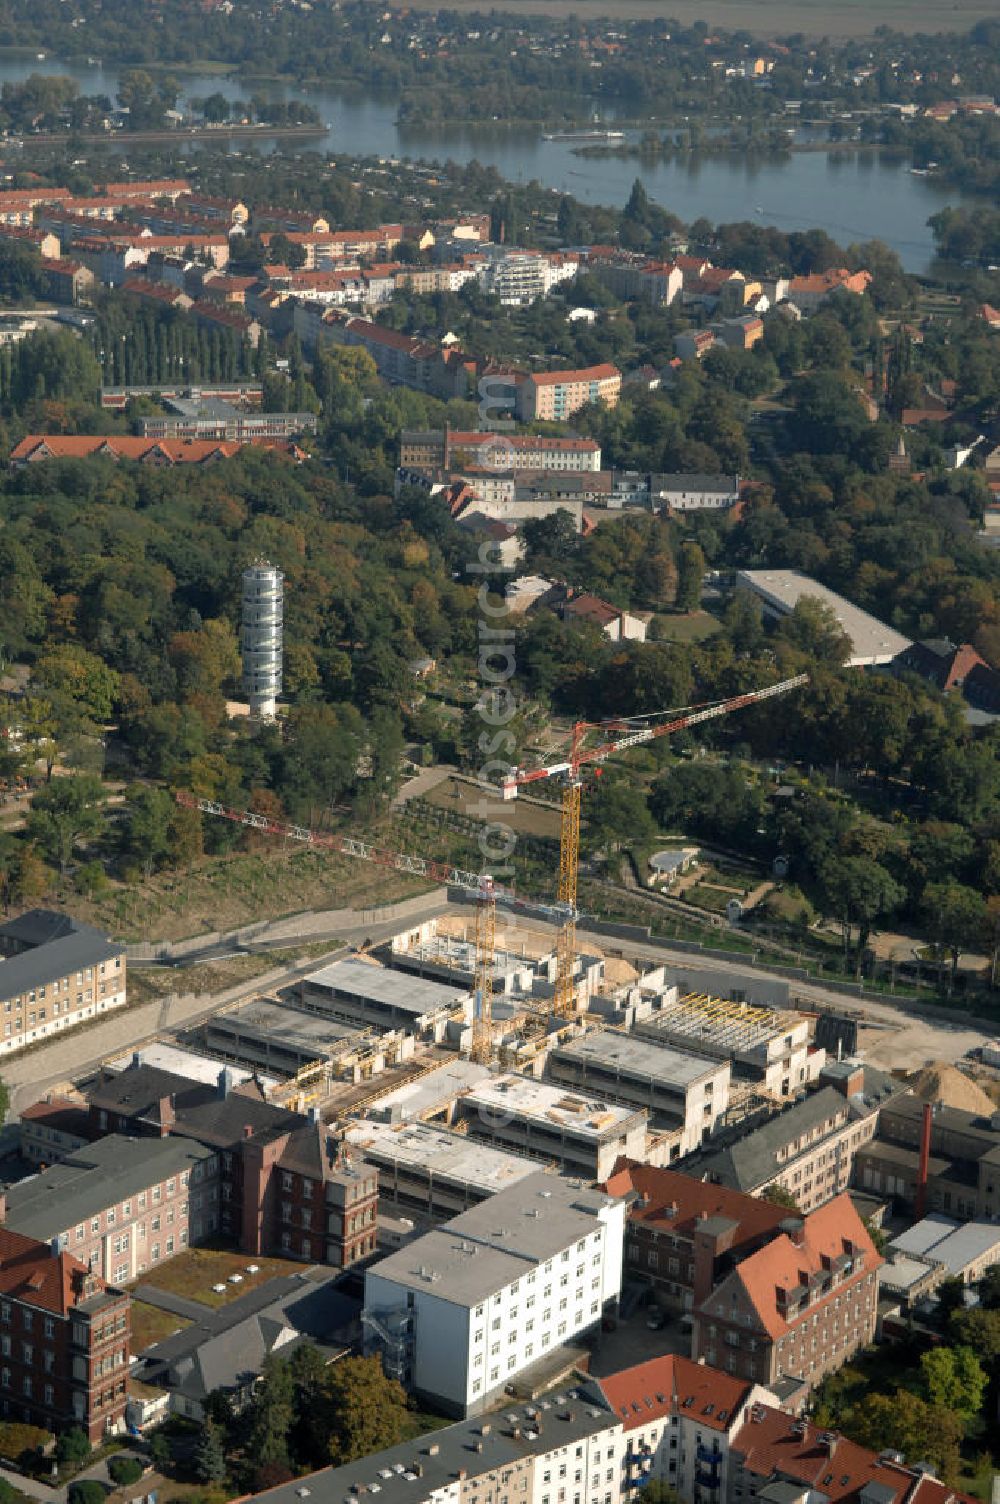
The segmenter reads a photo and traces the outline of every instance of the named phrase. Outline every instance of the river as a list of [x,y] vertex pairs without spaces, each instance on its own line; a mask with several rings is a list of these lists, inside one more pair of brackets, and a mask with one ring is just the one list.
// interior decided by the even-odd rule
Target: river
[[[909,272],[926,271],[935,250],[926,219],[946,204],[970,199],[960,191],[910,173],[905,164],[868,149],[842,153],[798,152],[778,159],[748,161],[735,154],[660,162],[574,155],[571,143],[544,140],[538,131],[504,127],[397,127],[395,120],[399,101],[351,90],[295,89],[240,81],[234,76],[183,74],[180,78],[185,99],[220,91],[230,99],[261,92],[284,99],[293,93],[315,105],[326,125],[308,146],[343,153],[432,160],[478,161],[495,167],[511,182],[535,180],[587,202],[623,205],[634,178],[640,177],[651,199],[689,223],[702,216],[714,223],[755,219],[786,231],[822,228],[841,243],[876,238],[892,246]],[[72,63],[8,53],[0,57],[0,82],[23,80],[31,72],[70,74],[84,93],[115,96],[118,70],[98,64]],[[261,135],[257,149],[269,149],[275,142]],[[182,151],[198,150],[196,143],[178,143]]]

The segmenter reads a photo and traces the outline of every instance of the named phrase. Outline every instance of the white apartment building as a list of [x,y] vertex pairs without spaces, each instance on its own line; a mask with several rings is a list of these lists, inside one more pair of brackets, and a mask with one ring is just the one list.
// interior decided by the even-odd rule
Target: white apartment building
[[599,1323],[606,1308],[617,1301],[621,1288],[625,1203],[540,1171],[402,1248],[366,1272],[363,1317],[367,1351],[381,1353],[386,1371],[444,1410],[464,1417],[488,1408],[517,1376]]

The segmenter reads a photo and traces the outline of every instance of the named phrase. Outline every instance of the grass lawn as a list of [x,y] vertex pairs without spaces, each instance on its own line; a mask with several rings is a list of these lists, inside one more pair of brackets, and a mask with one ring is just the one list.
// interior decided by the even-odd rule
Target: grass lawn
[[[293,1273],[302,1273],[307,1266],[301,1262],[267,1257],[255,1258],[229,1250],[198,1247],[169,1259],[160,1266],[141,1275],[135,1283],[151,1285],[214,1308],[222,1306],[255,1288],[270,1278]],[[229,1284],[229,1275],[239,1272],[243,1277],[239,1284]],[[252,1276],[245,1272],[249,1263],[258,1264],[258,1272]],[[211,1287],[220,1283],[225,1285],[224,1291],[217,1292]]]
[[[478,785],[461,780],[449,778],[428,792],[426,796],[427,803],[453,813],[466,816],[479,821],[500,819],[516,832],[558,841],[560,833],[560,813],[558,809],[542,807],[523,798],[502,804],[498,799],[490,800]],[[480,806],[486,801],[490,806],[484,814]]]
[[186,1319],[172,1314],[139,1300],[133,1300],[131,1308],[131,1350],[137,1353],[192,1324]]
[[183,871],[159,873],[130,887],[117,882],[97,901],[66,894],[66,906],[75,916],[127,940],[173,940],[208,931],[227,931],[258,920],[283,917],[309,909],[363,908],[391,902],[427,889],[427,883],[333,852],[290,847],[269,838],[256,850],[203,860]]
[[696,643],[706,640],[721,630],[721,623],[713,616],[702,609],[682,614],[661,613],[656,617],[657,629],[660,639],[680,643]]
[[[131,967],[128,979],[130,1001],[140,1003],[177,993],[217,993],[264,973],[289,958],[268,952],[234,956],[219,961],[197,964],[187,967]],[[321,949],[327,951],[332,948],[332,942],[325,942]]]

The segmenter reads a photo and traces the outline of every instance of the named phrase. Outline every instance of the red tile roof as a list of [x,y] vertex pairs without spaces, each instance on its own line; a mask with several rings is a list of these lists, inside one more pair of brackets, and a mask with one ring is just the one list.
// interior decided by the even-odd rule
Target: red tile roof
[[11,452],[11,462],[26,462],[38,458],[86,458],[96,455],[139,462],[158,459],[170,463],[200,463],[217,458],[231,458],[246,446],[269,448],[299,458],[304,452],[288,441],[265,439],[244,440],[154,439],[122,435],[28,435]]
[[[849,1196],[845,1192],[803,1218],[801,1238],[797,1243],[784,1233],[742,1261],[735,1270],[704,1302],[702,1309],[711,1314],[722,1292],[734,1281],[743,1287],[763,1330],[775,1341],[797,1326],[805,1312],[794,1314],[788,1320],[779,1301],[779,1291],[799,1289],[812,1276],[822,1275],[833,1260],[850,1251],[852,1247],[861,1254],[865,1275],[874,1272],[883,1262]],[[810,1303],[808,1310],[811,1316],[825,1300],[834,1298],[835,1291],[832,1287],[827,1295]]]
[[753,1385],[748,1381],[736,1378],[678,1355],[667,1354],[618,1372],[598,1382],[616,1418],[620,1417],[625,1431],[646,1425],[652,1420],[684,1412],[708,1429],[727,1431],[732,1424],[734,1417],[749,1398]]
[[776,1232],[789,1211],[766,1200],[697,1179],[670,1169],[634,1162],[620,1161],[604,1188],[611,1195],[621,1197],[636,1193],[639,1198],[630,1208],[629,1217],[632,1222],[669,1229],[685,1236],[692,1236],[699,1221],[706,1217],[720,1216],[740,1224],[735,1242],[742,1243]]
[[[41,1309],[64,1315],[84,1297],[85,1284],[91,1278],[85,1266],[67,1253],[54,1255],[47,1244],[0,1227],[0,1293]],[[107,1287],[98,1279],[95,1287],[102,1290]]]
[[593,621],[603,626],[619,619],[622,613],[619,609],[592,594],[585,593],[565,603],[564,612],[580,618]]
[[741,1456],[747,1469],[758,1476],[768,1478],[781,1474],[809,1485],[833,1504],[855,1499],[866,1484],[880,1483],[892,1491],[898,1504],[944,1504],[951,1499],[966,1504],[970,1496],[951,1491],[936,1479],[915,1475],[911,1469],[885,1459],[838,1434],[825,1431],[768,1406],[755,1406],[730,1444],[733,1453]]
[[529,379],[537,385],[585,384],[590,382],[620,378],[621,374],[618,368],[610,363],[602,363],[589,368],[582,369],[532,373]]

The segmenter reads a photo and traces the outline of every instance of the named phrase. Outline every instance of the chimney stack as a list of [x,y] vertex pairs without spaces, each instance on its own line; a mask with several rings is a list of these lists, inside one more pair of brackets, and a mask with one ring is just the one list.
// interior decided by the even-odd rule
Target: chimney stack
[[915,1216],[917,1221],[923,1219],[926,1209],[933,1112],[933,1105],[928,1101],[923,1108],[918,1169],[915,1198]]

